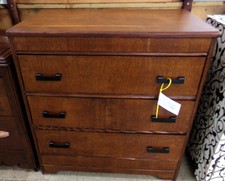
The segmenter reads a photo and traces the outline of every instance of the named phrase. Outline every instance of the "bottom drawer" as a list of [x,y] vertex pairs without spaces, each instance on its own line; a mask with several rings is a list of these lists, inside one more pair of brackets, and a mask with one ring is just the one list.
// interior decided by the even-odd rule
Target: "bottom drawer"
[[0,151],[0,166],[1,164],[10,166],[17,165],[17,164],[22,167],[27,168],[28,168],[27,158],[26,157],[26,152],[25,154],[24,150],[19,150],[5,149],[0,146],[1,150]]
[[155,159],[159,161],[165,160],[170,161],[178,161],[181,156],[181,152],[184,145],[185,140],[185,136],[179,135],[167,135],[145,134],[136,134],[114,133],[88,132],[66,131],[58,131],[36,130],[36,135],[38,143],[40,153],[45,154],[67,155],[74,156],[95,157],[99,157],[121,159],[141,159],[145,160],[150,159]]
[[127,173],[140,174],[153,175],[161,178],[172,179],[178,162],[176,161],[167,161],[147,160],[124,159],[101,158],[97,157],[68,156],[54,155],[42,155],[41,159],[42,163],[43,171],[47,173],[55,173],[58,171],[64,170],[87,171],[99,172],[120,173]]

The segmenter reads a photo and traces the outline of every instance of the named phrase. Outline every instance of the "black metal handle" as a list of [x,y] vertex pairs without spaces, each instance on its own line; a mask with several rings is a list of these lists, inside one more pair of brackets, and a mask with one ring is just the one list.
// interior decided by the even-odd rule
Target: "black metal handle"
[[53,141],[49,141],[49,147],[54,148],[70,148],[70,143],[69,142],[61,143],[56,143]]
[[62,76],[62,74],[58,73],[57,73],[53,76],[45,76],[41,73],[36,73],[35,76],[37,81],[60,81]]
[[162,148],[154,148],[149,146],[148,148],[147,146],[147,152],[152,153],[169,153],[170,151],[169,147],[165,147],[161,149]]
[[153,122],[167,123],[175,123],[176,121],[176,117],[175,116],[171,116],[168,118],[156,118],[156,116],[151,116],[152,123]]
[[[181,76],[176,79],[172,79],[172,84],[184,84],[185,78],[186,77]],[[162,76],[157,76],[157,83],[163,84],[162,83],[168,84],[169,82],[170,81],[166,78]]]
[[44,118],[53,118],[62,119],[66,117],[66,113],[64,112],[62,112],[58,114],[51,114],[47,111],[43,111],[42,114]]

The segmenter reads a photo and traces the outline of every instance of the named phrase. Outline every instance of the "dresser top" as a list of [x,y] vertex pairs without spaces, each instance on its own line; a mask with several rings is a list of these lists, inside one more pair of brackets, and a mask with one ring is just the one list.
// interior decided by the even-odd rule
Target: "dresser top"
[[7,31],[8,36],[21,36],[87,36],[132,37],[204,37],[215,37],[219,35],[218,31],[197,17],[185,10],[158,10],[136,9],[83,9],[71,10],[61,9],[59,10],[42,10],[35,15],[25,20]]

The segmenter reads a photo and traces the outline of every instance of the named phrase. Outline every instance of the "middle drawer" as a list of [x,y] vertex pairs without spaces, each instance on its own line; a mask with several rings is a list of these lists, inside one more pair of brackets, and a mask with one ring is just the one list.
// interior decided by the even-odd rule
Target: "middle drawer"
[[135,56],[71,56],[59,55],[55,56],[39,55],[22,55],[18,57],[20,66],[26,92],[33,92],[71,93],[102,94],[151,95],[157,97],[161,83],[157,83],[157,77],[161,76],[167,78],[171,78],[175,80],[179,77],[184,77],[184,82],[180,84],[174,84],[166,91],[168,95],[183,96],[196,96],[205,62],[205,57],[157,57]]
[[[185,133],[191,123],[191,117],[194,106],[194,101],[178,101],[182,104],[179,116],[175,116],[162,108],[159,109],[159,118],[165,118],[168,120],[152,120],[151,116],[155,115],[157,100],[124,99],[114,99],[92,98],[75,98],[53,97],[27,96],[29,104],[33,122],[36,125],[50,126],[94,129],[122,130],[141,131],[153,131],[176,132]],[[167,119],[173,116],[177,120]],[[163,121],[165,122],[158,122]]]

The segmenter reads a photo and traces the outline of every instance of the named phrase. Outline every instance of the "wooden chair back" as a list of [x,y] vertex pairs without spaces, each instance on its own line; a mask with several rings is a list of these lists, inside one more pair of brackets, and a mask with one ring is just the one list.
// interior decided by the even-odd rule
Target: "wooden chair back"
[[[145,2],[154,3],[178,2],[183,2],[182,8],[187,10],[190,11],[191,11],[192,7],[192,4],[193,0],[82,0],[81,2],[84,3],[104,3],[107,1],[107,3],[124,2]],[[14,25],[20,22],[20,18],[17,6],[17,1],[15,0],[5,0],[1,1],[7,3],[5,4],[8,8],[12,23]],[[18,0],[18,3],[39,3],[43,3],[42,0],[34,0],[29,2],[29,0]],[[55,0],[54,3],[69,3],[67,2],[73,3],[73,1],[71,0]],[[76,3],[79,3],[79,0],[77,0]],[[48,2],[51,3],[52,1]]]
[[13,26],[14,25],[20,22],[20,19],[19,12],[18,12],[16,0],[7,0],[7,5],[10,15]]

